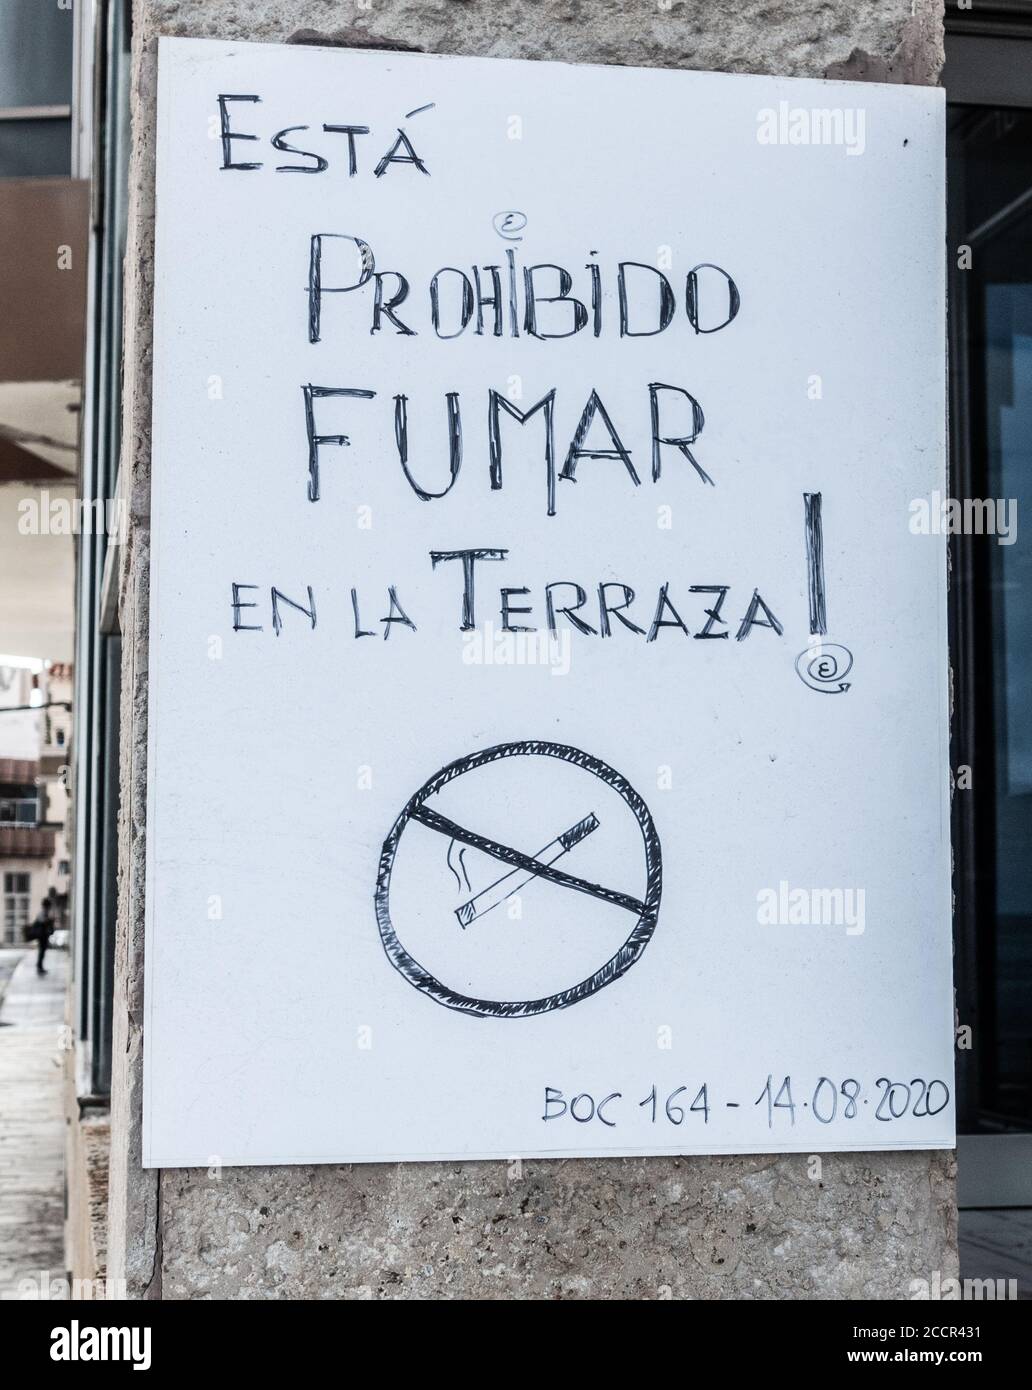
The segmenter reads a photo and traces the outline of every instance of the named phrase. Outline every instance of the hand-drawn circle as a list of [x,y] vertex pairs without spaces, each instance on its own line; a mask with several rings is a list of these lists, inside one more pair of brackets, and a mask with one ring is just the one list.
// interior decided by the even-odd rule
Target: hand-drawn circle
[[521,234],[527,225],[528,219],[523,212],[516,210],[505,210],[496,214],[492,220],[492,225],[497,234],[506,240],[515,241],[522,240]]
[[[453,761],[424,783],[404,807],[387,836],[381,852],[374,900],[381,941],[389,961],[410,984],[444,1006],[469,1015],[484,1017],[530,1017],[571,1006],[599,991],[626,973],[642,954],[657,925],[662,888],[662,857],[658,833],[646,803],[623,776],[602,761],[571,746],[539,741],[525,741],[497,745]],[[643,837],[647,884],[639,916],[624,943],[604,965],[571,988],[532,1001],[496,1001],[475,999],[451,989],[426,970],[402,945],[390,917],[389,898],[391,873],[401,836],[413,814],[431,796],[460,775],[497,760],[517,756],[547,756],[569,762],[594,775],[619,794],[634,815]]]
[[795,666],[800,679],[810,688],[820,693],[839,693],[849,688],[849,683],[845,679],[853,665],[853,656],[849,649],[838,643],[821,643],[807,647],[796,659]]

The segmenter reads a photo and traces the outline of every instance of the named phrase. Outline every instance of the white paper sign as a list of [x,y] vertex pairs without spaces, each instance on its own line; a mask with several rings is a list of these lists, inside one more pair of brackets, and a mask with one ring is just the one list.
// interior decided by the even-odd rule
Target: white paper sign
[[160,42],[155,304],[145,1143],[147,1165],[942,1147],[953,1143],[945,541],[914,532],[914,504],[944,489],[944,95],[930,89],[175,40]]

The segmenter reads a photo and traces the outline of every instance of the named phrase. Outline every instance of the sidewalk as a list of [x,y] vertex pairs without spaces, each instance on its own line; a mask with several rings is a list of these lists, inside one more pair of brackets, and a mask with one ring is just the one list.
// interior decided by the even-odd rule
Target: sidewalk
[[28,947],[15,947],[6,945],[0,948],[0,1005],[2,1005],[6,990],[13,972],[27,951]]
[[38,1289],[46,1276],[52,1282],[65,1276],[63,1241],[64,1199],[64,1130],[61,1045],[68,958],[65,952],[51,951],[47,957],[47,976],[39,977],[35,969],[35,950],[26,950],[10,978],[0,1008],[0,1300],[21,1298],[20,1281],[31,1279]]

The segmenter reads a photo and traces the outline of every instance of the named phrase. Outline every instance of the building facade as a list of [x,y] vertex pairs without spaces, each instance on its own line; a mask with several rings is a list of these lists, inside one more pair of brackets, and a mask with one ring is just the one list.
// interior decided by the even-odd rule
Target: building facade
[[65,831],[69,807],[69,768],[71,717],[71,669],[34,658],[0,657],[0,872],[3,889],[3,915],[0,924],[0,945],[21,945],[26,941],[25,930],[46,901],[51,905],[58,930],[67,932],[70,877],[70,852]]

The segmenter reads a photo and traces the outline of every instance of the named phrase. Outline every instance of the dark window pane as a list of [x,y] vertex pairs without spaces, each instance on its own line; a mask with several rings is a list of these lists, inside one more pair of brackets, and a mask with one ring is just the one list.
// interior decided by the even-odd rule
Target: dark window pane
[[956,401],[954,495],[992,502],[995,534],[969,534],[956,538],[957,586],[969,585],[969,593],[953,596],[968,616],[960,663],[969,672],[963,698],[970,701],[971,745],[960,761],[973,765],[972,791],[958,791],[972,820],[973,863],[969,866],[967,930],[974,933],[974,951],[959,955],[978,974],[974,1052],[977,1098],[972,1117],[976,1129],[1032,1129],[1032,551],[1022,531],[1032,512],[1032,113],[964,107],[952,112],[950,124],[950,245],[957,262],[951,289],[951,312],[961,331],[951,369],[962,390]]
[[63,9],[56,0],[3,0],[0,4],[0,107],[67,105],[72,101],[73,15],[71,5]]
[[71,123],[69,119],[49,119],[45,120],[0,121],[0,177],[69,176],[71,164]]
[[[1005,1114],[1032,1119],[1032,1028],[1029,1015],[1032,989],[1032,745],[1032,551],[1026,544],[991,545],[990,555],[995,747],[996,897],[996,1102]],[[983,346],[988,496],[1005,500],[1019,518],[1032,517],[1032,266],[1028,249],[1032,243],[1032,209],[994,237],[984,253]]]

